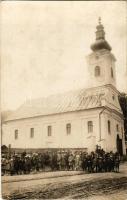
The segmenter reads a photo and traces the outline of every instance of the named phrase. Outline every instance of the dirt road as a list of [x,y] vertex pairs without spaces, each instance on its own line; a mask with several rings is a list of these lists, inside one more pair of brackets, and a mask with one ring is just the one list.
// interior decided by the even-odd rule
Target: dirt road
[[[25,175],[27,180],[24,180],[22,176],[21,180],[16,178],[16,180],[11,181],[8,176],[8,179],[4,178],[2,186],[3,199],[8,199],[54,199],[58,198],[69,199],[80,199],[78,198],[93,200],[127,200],[127,164],[125,164],[121,166],[121,168],[120,173],[106,173],[82,174],[68,175],[68,173],[65,177],[65,172],[59,172],[60,174],[61,175],[56,177],[56,174],[50,171],[47,178],[42,176],[42,173],[40,176],[35,174],[33,180],[27,178],[30,175]],[[37,180],[36,178],[37,175]]]

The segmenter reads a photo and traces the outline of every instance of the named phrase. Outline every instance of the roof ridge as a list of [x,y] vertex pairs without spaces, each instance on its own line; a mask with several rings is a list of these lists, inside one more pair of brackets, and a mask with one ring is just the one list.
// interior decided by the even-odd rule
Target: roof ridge
[[101,103],[102,97],[100,96],[105,88],[110,86],[109,83],[108,85],[104,85],[99,87],[89,88],[82,88],[75,90],[71,90],[61,93],[53,94],[46,97],[38,98],[29,100],[28,102],[23,104],[14,112],[9,115],[5,120],[6,121],[18,119],[28,118],[32,117],[48,115],[53,114],[64,113],[62,112],[76,111],[80,109],[81,110],[83,110],[89,108],[94,108],[99,106],[100,107],[102,103],[102,101]]

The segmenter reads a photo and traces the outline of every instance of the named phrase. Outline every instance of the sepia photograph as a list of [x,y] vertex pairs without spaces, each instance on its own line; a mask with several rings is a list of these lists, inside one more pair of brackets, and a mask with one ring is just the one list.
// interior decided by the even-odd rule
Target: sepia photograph
[[1,93],[1,199],[13,200],[24,199],[60,199],[69,200],[73,199],[96,200],[127,200],[127,1],[5,1],[1,1],[0,34]]

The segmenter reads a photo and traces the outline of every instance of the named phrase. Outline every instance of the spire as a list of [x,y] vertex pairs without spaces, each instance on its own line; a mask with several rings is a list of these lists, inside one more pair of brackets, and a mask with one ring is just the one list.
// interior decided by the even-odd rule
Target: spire
[[95,33],[96,33],[96,39],[95,43],[91,45],[91,49],[94,51],[102,49],[106,49],[110,51],[111,51],[111,48],[107,41],[105,39],[105,33],[103,25],[101,23],[101,17],[99,17],[98,20],[98,25],[96,26],[96,30],[97,29]]
[[103,25],[101,23],[101,18],[99,17],[98,21],[99,25],[97,25],[96,30],[97,28],[96,35],[96,40],[103,39],[105,39],[105,34]]

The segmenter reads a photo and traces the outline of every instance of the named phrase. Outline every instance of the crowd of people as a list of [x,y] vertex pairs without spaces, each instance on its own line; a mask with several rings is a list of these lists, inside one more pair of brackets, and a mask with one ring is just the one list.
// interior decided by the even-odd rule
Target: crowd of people
[[89,154],[87,152],[81,151],[74,151],[76,152],[70,151],[48,151],[41,153],[36,153],[26,154],[25,152],[21,154],[15,154],[9,157],[4,156],[2,159],[2,175],[8,174],[11,175],[29,174],[34,172],[45,171],[52,171],[63,170],[61,171],[68,170],[66,171],[73,170],[80,170],[85,171],[90,173],[99,172],[119,172],[120,156],[116,151],[116,153],[110,152],[106,152],[102,149],[97,149],[96,151]]

